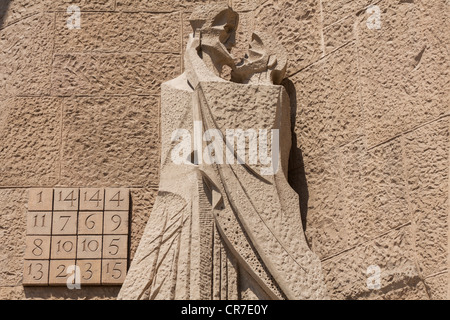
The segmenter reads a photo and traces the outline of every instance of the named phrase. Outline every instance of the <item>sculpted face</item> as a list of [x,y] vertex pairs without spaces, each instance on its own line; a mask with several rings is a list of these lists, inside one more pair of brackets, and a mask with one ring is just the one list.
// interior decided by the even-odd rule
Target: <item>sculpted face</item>
[[232,10],[225,10],[215,17],[215,18],[210,26],[206,26],[201,29],[201,45],[203,50],[214,56],[214,62],[223,65],[227,65],[234,68],[233,58],[230,52],[235,45],[236,35],[236,31],[238,24],[238,16]]
[[245,82],[245,78],[250,78],[254,74],[263,72],[267,70],[270,56],[267,51],[261,38],[255,33],[252,35],[252,39],[248,52],[243,60],[237,65],[236,69],[233,74],[233,75],[236,80],[240,79],[242,80],[237,82]]
[[285,74],[287,62],[287,56],[284,50],[276,41],[266,34],[259,32],[252,33],[252,40],[248,52],[245,57],[236,67],[232,73],[232,81],[240,83],[257,83],[280,84]]
[[225,4],[210,4],[198,7],[191,16],[190,20],[194,33],[194,38],[199,39],[200,43],[199,53],[208,67],[214,70],[217,75],[221,71],[223,66],[228,64],[233,70],[235,66],[231,53],[230,53],[235,44],[236,32],[238,25],[239,15]]

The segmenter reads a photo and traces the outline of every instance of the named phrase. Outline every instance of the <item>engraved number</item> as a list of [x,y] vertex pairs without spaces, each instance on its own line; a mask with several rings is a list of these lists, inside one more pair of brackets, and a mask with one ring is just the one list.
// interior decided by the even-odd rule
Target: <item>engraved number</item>
[[85,222],[86,227],[90,230],[94,229],[94,228],[96,224],[94,220],[90,220],[90,218],[94,216],[94,214],[89,215],[86,219]]
[[111,231],[116,231],[121,225],[122,220],[120,216],[118,215],[114,215],[111,217],[111,221],[116,224],[118,224],[116,225],[118,226]]
[[[92,252],[94,252],[98,250],[99,246],[99,242],[95,240],[92,240],[88,242],[87,241],[86,239],[82,242],[83,250],[84,251],[88,251],[85,249],[87,249]],[[86,244],[87,243],[87,246]]]
[[71,217],[72,216],[60,216],[60,219],[66,219],[66,220],[63,226],[60,230],[61,231],[63,231],[67,225]]
[[61,246],[61,240],[57,242],[57,252],[61,252],[61,248],[66,252],[68,253],[72,251],[74,245],[73,242],[69,241],[65,241]]
[[59,265],[57,268],[57,270],[61,270],[59,274],[55,277],[60,278],[64,278],[66,277],[65,273],[66,275],[65,270],[65,266],[63,265]]
[[60,203],[62,201],[67,202],[71,202],[71,207],[75,207],[74,202],[78,200],[77,199],[74,194],[74,193],[73,189],[64,199],[63,201],[62,196],[62,191],[59,192],[59,199]]
[[43,192],[42,191],[38,193],[38,199],[39,197],[38,203],[42,203],[42,196]]
[[120,191],[119,191],[109,200],[112,202],[117,202],[117,207],[120,207],[120,202],[124,201],[124,198],[121,198],[120,195]]
[[99,207],[101,202],[103,201],[100,196],[100,190],[97,190],[92,197],[88,200],[87,199],[87,190],[84,194],[84,201],[96,202],[96,207]]
[[[38,227],[38,216],[37,213],[34,217],[34,227]],[[45,215],[42,215],[42,222],[40,227],[45,227]]]
[[116,238],[111,241],[109,246],[110,248],[113,247],[115,248],[115,252],[113,253],[110,249],[109,254],[114,255],[116,255],[119,251],[119,247],[116,243],[115,245],[114,242],[119,241],[121,240]]
[[[32,252],[35,256],[39,256],[43,254],[43,249],[41,247],[42,243],[43,245],[43,240],[41,239],[35,239],[34,242],[33,242],[36,247],[32,250]],[[37,252],[35,251],[38,250]],[[37,253],[38,252],[40,253]]]
[[[37,263],[36,265],[39,269],[36,271],[41,275],[38,277],[37,278],[35,274],[32,278],[38,281],[42,279],[43,275],[44,275],[42,271],[43,267],[44,266],[40,263]],[[31,277],[32,273],[32,269],[33,265],[31,263],[29,266],[29,271],[28,273]]]
[[88,267],[86,271],[86,273],[90,273],[89,274],[89,277],[85,277],[85,276],[87,274],[83,275],[83,279],[86,280],[90,280],[92,278],[93,274],[92,269],[91,271],[92,265],[92,263],[87,263],[85,264],[89,266]]
[[[116,262],[113,267],[111,275],[113,279],[118,279],[122,276],[122,272],[118,267],[117,269],[118,264],[119,266],[123,263],[121,262]],[[107,263],[107,271],[106,271],[109,275],[110,271],[110,263]],[[117,277],[116,275],[115,277],[114,272],[118,273]]]

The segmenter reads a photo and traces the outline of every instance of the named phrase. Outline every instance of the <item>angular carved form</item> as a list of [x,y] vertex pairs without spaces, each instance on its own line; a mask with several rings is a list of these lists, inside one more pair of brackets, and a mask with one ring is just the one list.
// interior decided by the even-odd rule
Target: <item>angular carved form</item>
[[[161,107],[162,139],[160,192],[137,252],[119,296],[123,299],[320,299],[326,297],[320,261],[309,248],[304,237],[297,195],[287,183],[288,160],[291,147],[290,107],[289,98],[284,88],[279,85],[285,74],[287,57],[285,51],[267,35],[255,32],[248,56],[238,66],[234,65],[230,50],[233,44],[238,21],[237,14],[224,5],[209,5],[200,7],[193,15],[191,21],[194,31],[187,46],[185,58],[186,72],[178,78],[163,84]],[[219,78],[224,64],[232,68],[232,82]],[[258,162],[251,156],[256,152],[250,141],[256,141],[259,132]],[[249,141],[243,150],[241,144],[235,142],[241,138],[247,133]],[[229,136],[230,132],[238,133],[221,146],[216,142]],[[194,152],[188,152],[192,145]]]

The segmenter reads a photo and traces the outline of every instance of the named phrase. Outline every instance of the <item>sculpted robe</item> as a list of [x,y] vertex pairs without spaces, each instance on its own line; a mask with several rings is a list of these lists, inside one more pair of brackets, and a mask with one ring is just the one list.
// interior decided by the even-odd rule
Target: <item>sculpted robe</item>
[[[289,98],[283,86],[273,85],[248,85],[225,81],[209,70],[195,50],[198,45],[192,36],[185,55],[186,72],[179,77],[162,85],[161,114],[161,136],[162,140],[160,182],[159,193],[145,231],[119,296],[122,299],[235,299],[248,298],[271,299],[320,299],[326,296],[320,261],[310,250],[304,237],[297,195],[287,183],[287,169],[291,143],[290,110]],[[268,130],[279,129],[280,152],[273,150],[269,139],[267,154],[276,156],[271,163],[276,166],[273,174],[262,174],[267,167],[261,164],[238,164],[237,151],[232,144],[224,144],[224,155],[228,151],[234,158],[235,164],[195,164],[194,156],[188,158],[192,163],[174,164],[171,154],[178,142],[172,141],[173,133],[180,129],[187,129],[194,138],[194,125],[201,123],[203,132],[212,129],[220,130],[225,140],[227,130]],[[192,141],[194,153],[201,153],[208,143],[204,141],[201,146]]]

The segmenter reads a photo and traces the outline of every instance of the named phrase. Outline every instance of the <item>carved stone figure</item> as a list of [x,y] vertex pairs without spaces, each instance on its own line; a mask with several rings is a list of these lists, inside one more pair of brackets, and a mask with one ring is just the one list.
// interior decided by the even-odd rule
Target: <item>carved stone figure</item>
[[[225,5],[201,5],[190,18],[193,30],[186,49],[185,60],[186,71],[183,75],[162,85],[161,114],[161,130],[162,138],[160,184],[159,193],[147,226],[118,298],[127,299],[321,299],[326,297],[320,261],[309,248],[304,237],[297,195],[287,183],[288,160],[291,147],[290,106],[288,94],[280,84],[285,75],[287,59],[285,50],[269,36],[262,33],[253,33],[249,54],[236,66],[230,51],[233,45],[239,16]],[[220,77],[224,65],[232,69],[231,82]],[[254,141],[259,142],[258,151],[259,161],[255,161]],[[248,139],[244,149],[235,139]],[[220,147],[220,142],[231,133],[236,133]],[[186,146],[194,151],[187,153]]]

